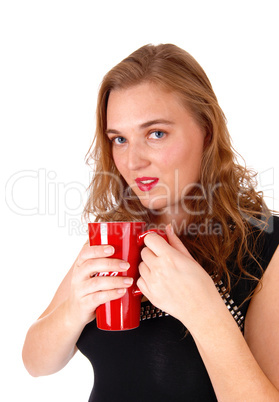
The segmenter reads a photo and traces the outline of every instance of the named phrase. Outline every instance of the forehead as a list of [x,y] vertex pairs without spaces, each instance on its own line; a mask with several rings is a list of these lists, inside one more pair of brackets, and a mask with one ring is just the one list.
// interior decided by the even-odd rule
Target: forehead
[[136,123],[142,123],[142,120],[150,120],[159,118],[172,119],[180,114],[187,114],[187,111],[179,97],[176,93],[168,91],[153,83],[141,83],[141,84],[125,89],[118,89],[111,92],[109,96],[107,108],[107,126],[116,124],[123,120],[132,119]]

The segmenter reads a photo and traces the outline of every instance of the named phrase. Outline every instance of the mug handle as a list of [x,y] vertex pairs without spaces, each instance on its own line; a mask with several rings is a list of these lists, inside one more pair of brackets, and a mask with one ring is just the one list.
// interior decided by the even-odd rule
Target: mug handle
[[144,238],[147,234],[154,233],[154,232],[158,234],[162,237],[168,242],[168,239],[166,233],[164,231],[156,229],[150,229],[144,232],[139,235],[138,236],[138,244],[139,246],[143,246],[144,244]]
[[[144,245],[144,238],[147,234],[154,233],[154,232],[158,234],[162,237],[168,242],[168,239],[166,234],[164,231],[156,229],[151,229],[144,232],[139,235],[138,236],[138,244],[140,247]],[[142,293],[138,287],[136,287],[132,292],[134,296],[138,296],[143,294]]]

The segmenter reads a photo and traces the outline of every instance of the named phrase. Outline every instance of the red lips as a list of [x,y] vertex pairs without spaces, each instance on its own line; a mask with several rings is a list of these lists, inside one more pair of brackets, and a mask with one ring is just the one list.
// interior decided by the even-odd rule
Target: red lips
[[155,187],[159,180],[158,178],[154,177],[142,177],[135,179],[135,180],[138,186],[141,191],[149,191],[153,188]]

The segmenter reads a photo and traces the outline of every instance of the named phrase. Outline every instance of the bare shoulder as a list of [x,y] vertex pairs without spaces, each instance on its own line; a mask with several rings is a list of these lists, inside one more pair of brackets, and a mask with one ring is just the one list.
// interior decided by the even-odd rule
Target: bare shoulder
[[266,270],[262,279],[262,287],[259,285],[249,305],[245,321],[245,338],[254,356],[267,376],[278,389],[279,387],[279,373],[278,369],[279,363],[279,344],[278,340],[279,326],[279,299],[278,295],[279,281],[279,246],[278,246]]

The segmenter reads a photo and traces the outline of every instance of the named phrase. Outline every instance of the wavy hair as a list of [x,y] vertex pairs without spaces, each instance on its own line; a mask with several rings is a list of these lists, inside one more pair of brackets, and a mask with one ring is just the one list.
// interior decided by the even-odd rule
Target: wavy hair
[[[255,173],[240,165],[237,160],[237,155],[232,146],[224,114],[220,107],[207,75],[194,58],[184,50],[172,44],[146,45],[137,50],[109,71],[104,77],[100,87],[96,113],[96,128],[95,137],[87,155],[87,163],[94,163],[94,175],[89,187],[89,195],[84,211],[84,219],[89,219],[92,213],[96,221],[143,220],[152,225],[151,212],[145,209],[119,173],[114,163],[110,143],[106,135],[106,114],[109,95],[112,90],[123,89],[145,82],[150,82],[176,94],[182,103],[205,133],[206,143],[201,163],[200,183],[192,188],[187,197],[187,207],[190,212],[186,228],[197,228],[191,233],[179,229],[180,237],[196,260],[210,273],[220,277],[225,274],[228,290],[232,273],[228,270],[229,262],[236,262],[241,272],[253,279],[257,279],[247,272],[243,262],[247,256],[255,261],[255,245],[257,239],[265,228],[264,223],[270,214],[264,201],[262,193],[255,190],[256,186]],[[212,229],[202,231],[202,227]]]

